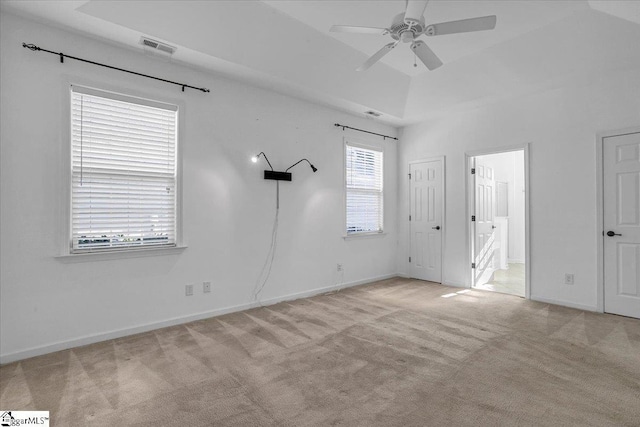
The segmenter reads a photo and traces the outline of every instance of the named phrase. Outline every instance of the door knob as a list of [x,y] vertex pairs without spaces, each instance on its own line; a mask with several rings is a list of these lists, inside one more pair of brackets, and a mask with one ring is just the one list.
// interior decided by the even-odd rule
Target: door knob
[[618,234],[613,231],[609,231],[605,234],[608,234],[606,235],[610,237],[617,236],[621,236],[621,234]]
[[442,228],[439,226],[434,226],[436,227],[432,227],[432,229],[439,230]]
[[492,229],[496,229],[497,227],[494,225],[492,225]]

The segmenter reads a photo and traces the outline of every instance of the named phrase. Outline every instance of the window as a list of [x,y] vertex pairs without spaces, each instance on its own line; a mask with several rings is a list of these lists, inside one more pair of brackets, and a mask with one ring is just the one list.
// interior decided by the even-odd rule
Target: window
[[383,232],[383,151],[351,144],[347,141],[346,146],[346,230],[348,235],[362,233]]
[[177,106],[80,87],[73,86],[71,90],[71,163],[72,172],[71,193],[71,233],[70,252],[75,253],[106,251],[176,245],[177,137]]

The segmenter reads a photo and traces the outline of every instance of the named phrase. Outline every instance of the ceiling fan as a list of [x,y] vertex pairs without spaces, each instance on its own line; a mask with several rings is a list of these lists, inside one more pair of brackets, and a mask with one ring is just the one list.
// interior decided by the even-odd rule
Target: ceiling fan
[[495,15],[452,21],[425,26],[424,12],[429,0],[406,0],[406,11],[395,16],[389,28],[383,28],[341,25],[333,25],[329,31],[351,33],[391,35],[394,41],[384,46],[360,66],[356,71],[364,71],[368,69],[386,55],[401,42],[406,43],[411,43],[410,47],[429,70],[433,70],[444,64],[423,40],[416,40],[420,35],[433,36],[495,29],[497,19]]

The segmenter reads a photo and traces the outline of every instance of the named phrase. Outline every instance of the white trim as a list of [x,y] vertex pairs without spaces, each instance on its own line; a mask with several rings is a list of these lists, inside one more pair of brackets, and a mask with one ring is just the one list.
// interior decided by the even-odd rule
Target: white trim
[[345,240],[349,240],[363,238],[368,238],[383,237],[389,234],[383,231],[382,231],[380,232],[366,232],[354,233],[341,236]]
[[484,149],[469,150],[465,152],[466,156],[472,157],[503,153],[523,150],[526,147],[528,147],[529,143],[523,144],[518,144],[501,147],[496,147]]
[[596,261],[597,273],[596,277],[597,303],[597,312],[605,313],[604,300],[605,291],[604,286],[604,161],[603,157],[604,143],[605,138],[635,133],[640,133],[640,126],[621,129],[597,132],[596,137]]
[[442,285],[451,287],[460,288],[468,288],[468,286],[466,284],[462,283],[452,282],[449,281],[441,283]]
[[272,298],[265,300],[251,302],[189,315],[176,317],[156,322],[147,323],[133,327],[120,329],[57,342],[11,353],[0,355],[0,365],[50,353],[136,334],[213,317],[257,307],[274,304],[285,301],[309,297],[341,289],[398,277],[395,273],[359,280],[352,282],[329,286]]
[[160,102],[151,99],[128,95],[124,93],[103,90],[82,85],[77,85],[71,84],[71,91],[74,92],[98,97],[111,99],[123,102],[141,105],[175,112],[178,111],[178,105]]
[[[185,139],[185,113],[186,105],[183,99],[175,98],[142,92],[135,86],[120,84],[118,86],[94,81],[75,75],[63,75],[61,80],[61,99],[64,104],[61,110],[61,123],[67,123],[67,126],[61,126],[60,143],[62,147],[60,151],[61,157],[59,163],[62,172],[58,181],[61,187],[58,210],[59,220],[59,251],[55,258],[62,258],[66,256],[85,255],[80,253],[72,255],[70,246],[71,224],[71,188],[72,182],[71,159],[71,94],[73,87],[113,94],[128,94],[124,96],[143,102],[157,99],[156,103],[160,105],[169,105],[177,107],[176,178],[176,246],[173,250],[187,247],[183,232],[183,190],[182,185],[183,165],[183,146]],[[132,251],[123,248],[121,258],[127,258]],[[149,253],[148,255],[163,254],[163,251]],[[110,256],[103,259],[112,259],[117,257]],[[84,258],[94,260],[99,258]]]
[[343,138],[344,144],[364,149],[378,151],[382,151],[384,154],[385,148],[384,143],[377,143],[370,140],[344,136]]
[[[424,158],[419,160],[408,161],[408,174],[411,174],[411,165],[440,160],[442,164],[441,179],[441,193],[442,197],[441,204],[441,231],[441,264],[440,269],[441,275],[439,283],[444,284],[444,259],[446,236],[447,229],[446,224],[446,155],[441,155]],[[411,247],[411,221],[408,221],[408,218],[411,213],[411,179],[409,179],[408,188],[409,197],[408,200],[408,211],[404,219],[409,222],[408,231],[408,252],[410,258],[412,256]],[[408,274],[412,279],[412,267],[411,263],[408,263]]]
[[[342,235],[343,239],[347,240],[377,236],[386,234],[385,194],[386,192],[385,180],[386,174],[386,147],[384,143],[385,139],[382,143],[377,143],[372,141],[353,137],[343,136],[342,153],[343,164],[342,169],[343,204],[342,209],[343,214]],[[382,230],[371,232],[357,232],[349,234],[345,234],[347,229],[347,205],[346,200],[347,196],[346,179],[346,147],[347,145],[370,150],[382,152]]]
[[54,257],[56,259],[64,263],[95,261],[152,256],[165,255],[171,255],[178,254],[188,248],[185,246],[157,246],[155,247],[145,247],[137,249],[122,249],[124,250],[101,251],[67,254]]
[[526,143],[524,146],[524,162],[525,184],[525,261],[525,299],[531,299],[531,264],[530,247],[531,243],[530,222],[530,199],[531,195],[530,188],[530,143]]
[[471,159],[478,156],[517,151],[524,151],[525,206],[525,299],[531,299],[531,265],[530,246],[531,242],[530,227],[530,167],[529,163],[530,153],[530,143],[484,149],[465,151],[465,161],[464,176],[466,199],[466,211],[467,215],[465,220],[467,237],[466,241],[468,258],[468,267],[470,273],[467,278],[469,282],[466,287],[473,288],[473,272],[471,268],[471,264],[473,261],[472,242],[472,228],[470,219],[472,214],[472,205],[471,200],[475,195],[473,182],[473,177],[470,173],[471,165]]
[[561,306],[587,311],[594,312],[598,312],[597,307],[586,305],[560,300],[556,300],[533,295],[529,298],[533,301],[549,304]]
[[[470,220],[475,204],[475,184],[474,177],[470,174],[471,168],[475,168],[474,156],[467,153],[465,153],[464,181],[465,183],[465,208],[466,214],[465,219],[466,245],[468,261],[467,265],[470,266],[473,261],[473,250],[472,246],[473,238],[473,234],[475,234],[475,225]],[[470,268],[466,279],[468,283],[465,285],[470,289],[474,288],[473,287],[475,275],[473,269]]]

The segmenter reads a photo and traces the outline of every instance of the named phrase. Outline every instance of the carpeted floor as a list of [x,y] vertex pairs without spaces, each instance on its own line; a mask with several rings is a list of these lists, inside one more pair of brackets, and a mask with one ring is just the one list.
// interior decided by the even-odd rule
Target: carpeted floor
[[50,410],[53,426],[117,425],[192,426],[198,425],[279,426],[343,425],[348,426],[640,426],[640,320],[593,313],[535,302],[504,294],[473,290],[441,298],[458,290],[431,283],[401,279],[391,279],[338,292],[228,315],[56,353],[0,367],[0,408],[4,410]]

